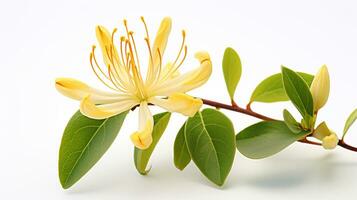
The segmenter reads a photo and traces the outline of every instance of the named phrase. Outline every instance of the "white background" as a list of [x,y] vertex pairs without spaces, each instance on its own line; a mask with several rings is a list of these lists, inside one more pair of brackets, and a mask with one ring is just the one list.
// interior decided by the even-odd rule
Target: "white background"
[[[326,151],[319,147],[302,144],[294,144],[279,154],[263,160],[249,160],[238,153],[230,175],[222,188],[218,188],[206,180],[192,163],[182,173],[173,166],[173,143],[175,135],[185,118],[177,114],[173,115],[168,128],[157,147],[151,160],[152,170],[148,176],[141,176],[135,170],[132,159],[133,147],[128,136],[137,128],[137,112],[130,113],[116,141],[96,166],[71,189],[63,190],[59,183],[57,172],[58,150],[63,130],[69,118],[78,107],[78,102],[63,97],[54,89],[54,79],[61,76],[77,78],[99,87],[99,83],[91,71],[88,59],[91,45],[96,44],[94,25],[101,24],[111,29],[115,27],[122,28],[122,19],[127,18],[131,27],[137,32],[137,42],[142,43],[142,26],[139,19],[141,15],[145,16],[153,37],[162,17],[170,15],[173,19],[173,30],[165,60],[174,58],[181,39],[180,32],[183,27],[187,32],[189,56],[181,70],[188,70],[199,65],[193,58],[193,52],[203,49],[209,51],[214,65],[211,79],[203,86],[189,94],[229,103],[221,70],[221,60],[224,49],[228,46],[234,47],[240,54],[243,64],[243,75],[236,94],[237,102],[243,106],[248,100],[255,86],[264,78],[279,71],[281,63],[298,71],[315,73],[322,64],[328,64],[331,77],[331,92],[329,102],[320,113],[319,120],[326,120],[330,127],[341,135],[345,119],[352,110],[357,107],[356,79],[357,67],[357,4],[353,1],[302,1],[275,0],[271,1],[158,1],[113,1],[1,1],[0,12],[1,125],[0,130],[0,199],[182,199],[264,199],[354,199],[357,194],[357,154],[338,148],[334,151]],[[294,110],[290,103],[270,104],[257,104],[252,108],[275,118],[281,118],[281,109],[286,108]],[[230,112],[225,112],[233,121],[237,132],[257,120],[253,118]],[[357,126],[353,126],[346,141],[357,146]],[[144,54],[143,63],[147,60]]]

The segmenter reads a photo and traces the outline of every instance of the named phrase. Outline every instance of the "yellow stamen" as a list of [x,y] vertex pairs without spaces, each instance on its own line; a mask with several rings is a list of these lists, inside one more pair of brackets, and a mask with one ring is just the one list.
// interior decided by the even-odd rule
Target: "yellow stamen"
[[160,51],[160,49],[157,49],[158,54],[159,58],[159,69],[157,75],[158,73],[157,77],[158,76],[156,79],[157,81],[160,76],[162,67],[162,55]]
[[113,86],[107,85],[109,84],[105,82],[99,75],[95,69],[93,63],[93,55],[91,52],[90,57],[90,61],[91,67],[94,73],[101,82],[109,88],[116,91],[118,90],[112,87]]
[[123,42],[125,41],[125,37],[123,36],[121,36],[120,39],[120,51],[121,59],[123,63],[124,66],[125,64],[123,50]]
[[151,64],[153,65],[153,57],[151,49],[150,42],[148,38],[143,39],[145,40],[148,48],[150,59]]
[[[108,80],[109,78],[106,73],[104,73],[102,69],[99,65],[95,56],[95,51],[96,47],[94,44],[92,47],[91,59],[90,59],[92,63],[92,57],[96,66],[100,71],[102,75],[106,77]],[[93,68],[93,65],[92,66]]]
[[148,27],[147,29],[147,25],[143,16],[141,16],[141,19],[144,25],[146,33],[146,37],[148,41],[150,41]]
[[184,49],[185,45],[185,42],[186,34],[184,30],[182,30],[182,42],[180,48],[180,49],[176,58],[173,64],[174,66],[176,64],[181,54],[183,49]]
[[136,59],[137,66],[139,73],[140,75],[141,73],[140,66],[139,57],[138,59],[138,54],[136,46],[133,35],[133,32],[131,31],[129,32],[132,43],[133,43],[134,51]]

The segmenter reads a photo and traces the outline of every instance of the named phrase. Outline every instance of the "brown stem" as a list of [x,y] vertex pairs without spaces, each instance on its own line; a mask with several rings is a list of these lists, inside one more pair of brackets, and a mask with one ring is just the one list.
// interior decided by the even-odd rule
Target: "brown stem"
[[342,140],[339,140],[339,141],[338,145],[344,148],[352,151],[357,152],[357,147],[354,147],[347,144]]
[[[237,112],[251,116],[257,118],[261,119],[265,121],[276,121],[276,119],[271,118],[261,114],[255,112],[251,110],[250,104],[248,104],[246,109],[240,107],[233,101],[232,100],[232,105],[225,104],[217,102],[211,100],[203,99],[201,98],[203,102],[203,104],[209,105],[214,107],[219,108],[225,109]],[[343,148],[356,152],[357,152],[357,147],[354,147],[347,144],[342,140],[339,140],[338,145]],[[304,139],[299,140],[299,142],[307,144],[316,145],[321,145],[321,143],[311,141],[306,138],[302,138]]]
[[274,121],[275,119],[268,117],[250,110],[249,110],[242,108],[235,104],[236,105],[230,105],[217,102],[205,99],[202,99],[202,100],[204,104],[212,106],[217,108],[221,108],[237,112],[252,116],[266,121]]
[[316,145],[320,146],[322,144],[320,143],[311,141],[306,138],[302,138],[304,139],[300,139],[299,142],[307,144]]

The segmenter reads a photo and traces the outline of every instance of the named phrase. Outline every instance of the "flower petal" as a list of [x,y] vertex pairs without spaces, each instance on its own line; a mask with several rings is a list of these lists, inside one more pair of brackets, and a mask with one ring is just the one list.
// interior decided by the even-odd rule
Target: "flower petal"
[[212,72],[212,65],[209,54],[206,52],[198,52],[195,56],[199,61],[201,63],[199,67],[191,71],[184,74],[180,75],[175,78],[166,80],[166,81],[162,83],[157,85],[153,92],[156,96],[169,96],[173,93],[178,92],[184,93],[200,86],[204,84],[209,78]]
[[[107,29],[103,26],[97,26],[96,29],[96,36],[102,51],[103,58],[106,65],[107,66],[112,64],[113,59],[114,59],[119,62],[120,61],[118,55],[117,51],[115,47],[112,43],[112,40],[111,35]],[[113,58],[112,60],[111,57]]]
[[91,97],[92,96],[88,95],[82,99],[80,106],[80,110],[82,114],[90,118],[95,119],[103,119],[108,118],[121,113],[130,109],[139,103],[133,99],[131,99],[123,100],[119,102],[106,104],[99,105],[95,105],[91,99]]
[[142,102],[140,103],[139,112],[139,130],[135,132],[131,135],[131,139],[135,146],[140,149],[145,149],[149,147],[151,145],[152,141],[152,134],[154,123],[152,115],[148,107],[148,106],[147,102]]
[[171,29],[172,21],[170,17],[165,17],[161,22],[160,26],[157,32],[155,40],[153,46],[152,51],[154,63],[154,67],[158,65],[160,61],[158,51],[157,52],[158,48],[162,56],[163,55],[165,50]]
[[69,78],[57,78],[55,81],[55,86],[58,91],[65,96],[76,100],[80,100],[91,91],[91,88],[86,84],[82,82],[75,79]]
[[57,78],[55,81],[55,86],[58,91],[65,96],[77,100],[81,100],[88,95],[91,95],[91,100],[95,104],[101,104],[117,102],[128,99],[130,99],[134,98],[133,96],[129,94],[111,93],[92,88],[86,84],[78,80],[71,78]]
[[183,93],[174,93],[166,99],[162,99],[154,97],[149,100],[150,102],[163,108],[171,112],[178,112],[186,116],[193,117],[196,113],[201,107],[203,103],[201,99],[198,99]]
[[[121,87],[125,90],[134,91],[134,87],[131,83],[129,73],[119,57],[118,51],[113,43],[113,37],[105,27],[101,26],[96,26],[96,36],[100,46],[102,52],[103,60],[105,64],[105,69],[100,68],[100,70],[106,79],[110,80],[113,84]],[[105,74],[104,70],[107,70],[108,75]],[[116,32],[114,30],[113,34]]]
[[161,53],[161,58],[163,56],[171,30],[171,26],[172,22],[170,17],[165,17],[161,22],[160,26],[157,32],[156,37],[153,44],[153,48],[151,49],[152,57],[152,62],[150,59],[149,64],[149,66],[147,74],[147,83],[150,84],[156,77],[159,72],[160,59],[160,55]]

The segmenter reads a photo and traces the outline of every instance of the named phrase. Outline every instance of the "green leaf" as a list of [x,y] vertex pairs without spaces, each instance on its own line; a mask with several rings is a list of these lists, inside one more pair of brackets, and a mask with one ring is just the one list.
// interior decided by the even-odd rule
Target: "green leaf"
[[357,118],[357,109],[355,109],[349,116],[345,123],[343,134],[342,139],[344,138],[347,132],[351,126],[355,121]]
[[242,69],[241,62],[239,56],[236,51],[232,48],[231,49],[230,47],[225,50],[223,59],[222,63],[223,71],[224,76],[228,92],[232,101],[234,98],[234,94],[238,83],[241,77]]
[[166,112],[154,115],[154,126],[152,134],[153,140],[152,144],[146,149],[145,150],[139,149],[135,147],[134,152],[134,160],[135,166],[138,172],[143,175],[146,175],[150,170],[151,169],[147,170],[147,165],[151,156],[152,153],[161,137],[165,130],[168,124],[171,114],[172,113]]
[[308,132],[302,131],[298,133],[294,133],[288,128],[284,122],[280,121],[263,121],[248,127],[243,130],[237,134],[236,139],[237,149],[245,156],[252,159],[259,159],[267,157],[275,154],[279,152],[294,142],[308,135]]
[[108,149],[116,137],[128,112],[125,112],[109,118],[101,120],[97,120],[89,118],[83,115],[78,111],[73,116],[68,123],[63,135],[59,153],[59,163],[58,168],[60,181],[63,188],[66,189],[70,187],[74,184],[92,168]]
[[196,113],[194,117],[188,119],[185,128],[185,137],[188,150],[192,159],[201,172],[211,181],[219,186],[223,185],[224,182],[231,169],[233,163],[235,152],[235,139],[233,126],[230,120],[222,113],[214,109],[206,109],[201,112]]
[[190,163],[191,159],[186,143],[185,138],[185,132],[184,134],[185,129],[186,121],[183,126],[180,129],[176,137],[174,144],[174,163],[177,168],[181,170],[182,170]]
[[[256,87],[251,96],[250,101],[251,102],[262,102],[269,103],[283,101],[288,101],[289,97],[287,96],[283,85],[281,73],[277,73],[265,79]],[[314,76],[312,75],[300,72],[296,72],[305,80],[305,82],[310,86],[313,80]]]
[[288,110],[284,109],[283,114],[284,121],[287,126],[291,131],[295,133],[299,133],[301,130],[299,124],[291,114]]
[[301,114],[303,118],[307,121],[309,121],[308,119],[313,116],[313,101],[311,93],[309,89],[309,87],[302,77],[295,72],[285,67],[282,67],[282,77],[283,83],[286,93],[291,101],[295,106]]

